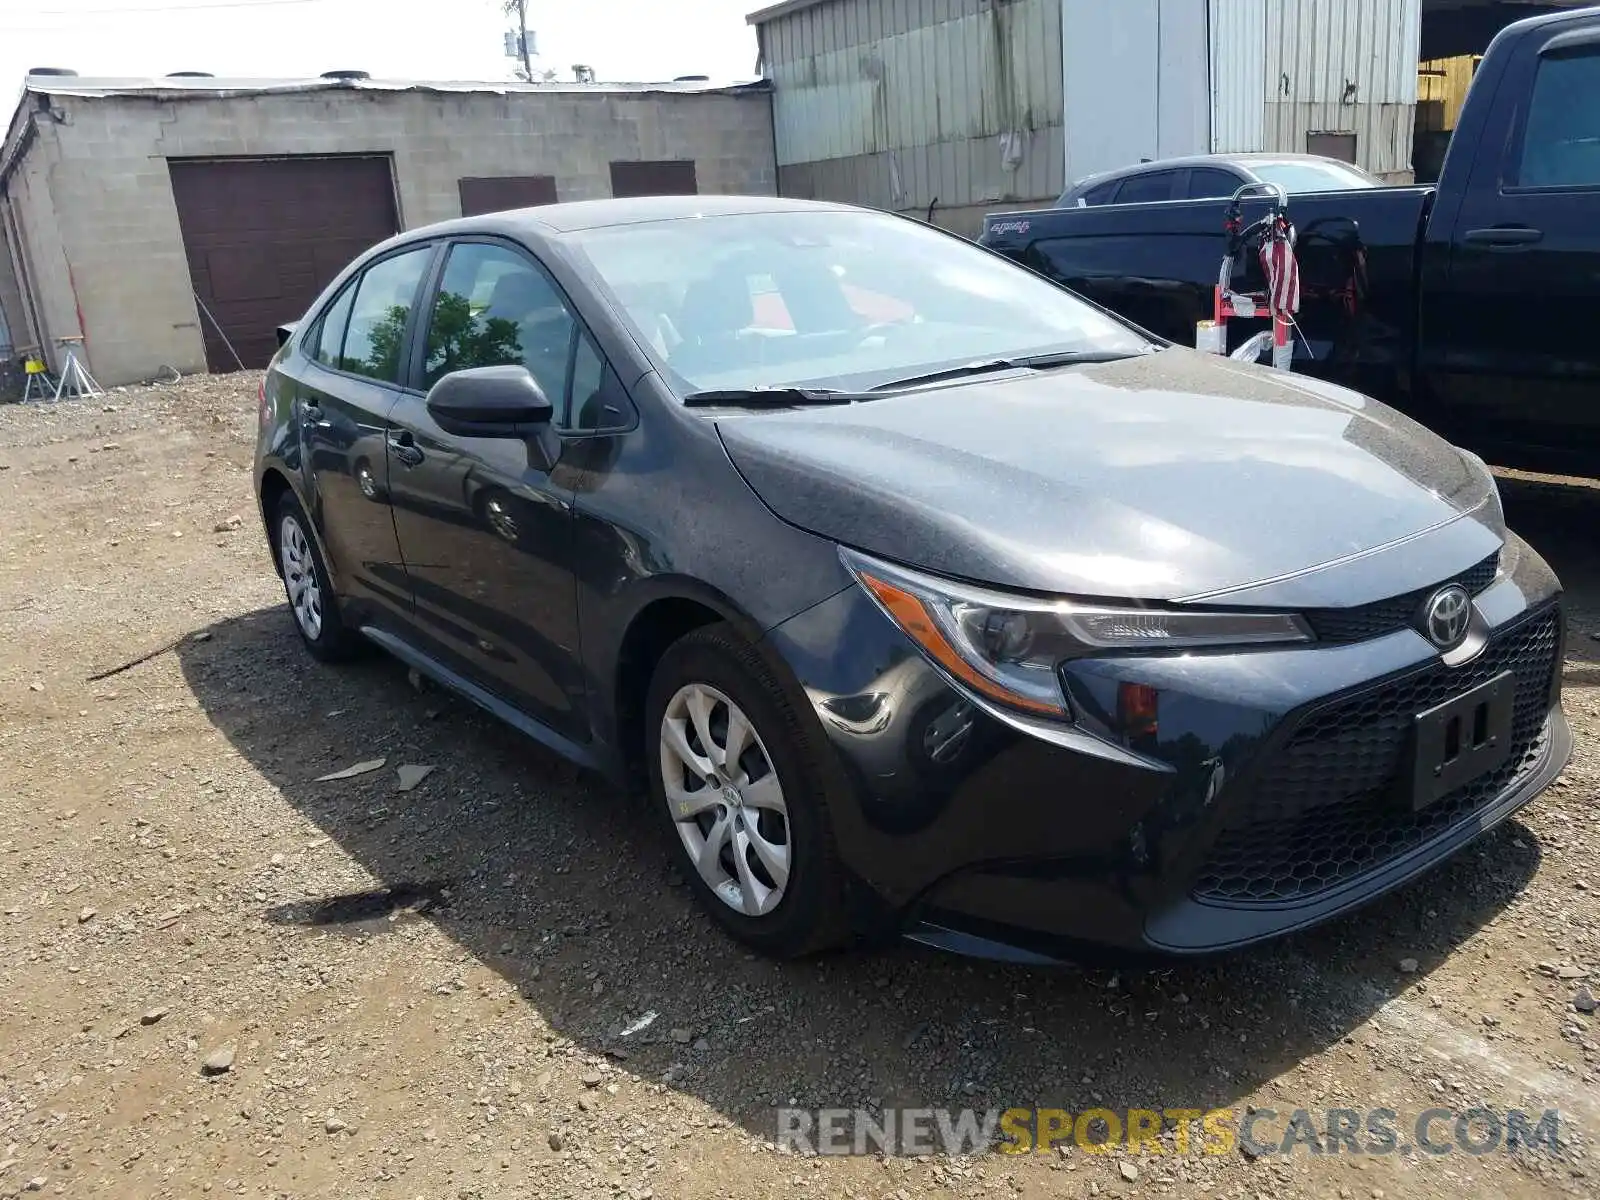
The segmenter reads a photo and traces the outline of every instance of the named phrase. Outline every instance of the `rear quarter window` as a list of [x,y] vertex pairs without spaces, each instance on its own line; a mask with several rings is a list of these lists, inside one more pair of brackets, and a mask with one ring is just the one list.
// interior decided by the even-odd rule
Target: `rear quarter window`
[[353,279],[325,310],[307,336],[305,343],[306,353],[316,361],[331,368],[339,367],[339,357],[355,292],[355,282]]

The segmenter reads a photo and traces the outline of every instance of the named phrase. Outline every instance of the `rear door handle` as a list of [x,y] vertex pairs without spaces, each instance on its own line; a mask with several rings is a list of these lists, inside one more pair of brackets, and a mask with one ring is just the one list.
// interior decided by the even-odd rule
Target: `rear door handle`
[[319,428],[328,428],[332,424],[326,419],[324,410],[316,400],[309,399],[302,402],[302,411],[306,420]]
[[1543,236],[1542,231],[1526,227],[1493,227],[1467,231],[1463,236],[1463,241],[1467,244],[1487,246],[1491,248],[1508,248],[1524,246],[1539,242]]
[[387,440],[388,447],[398,461],[407,466],[418,466],[424,459],[424,453],[415,443],[413,435],[409,432],[389,433]]

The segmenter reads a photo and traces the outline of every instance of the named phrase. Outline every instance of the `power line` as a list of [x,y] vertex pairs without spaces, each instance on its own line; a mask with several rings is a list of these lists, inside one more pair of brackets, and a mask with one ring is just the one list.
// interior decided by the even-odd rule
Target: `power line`
[[202,2],[189,4],[158,4],[66,9],[37,9],[28,11],[31,16],[76,16],[198,11],[220,9],[258,8],[319,3],[324,0],[202,0]]

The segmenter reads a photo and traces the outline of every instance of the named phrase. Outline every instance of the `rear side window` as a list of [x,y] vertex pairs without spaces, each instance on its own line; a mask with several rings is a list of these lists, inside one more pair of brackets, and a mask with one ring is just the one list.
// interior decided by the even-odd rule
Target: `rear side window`
[[341,349],[355,292],[355,283],[351,282],[345,288],[328,308],[307,340],[306,348],[311,357],[325,366],[338,368]]
[[432,254],[432,246],[424,246],[381,261],[367,270],[357,285],[339,364],[341,369],[387,383],[398,383],[405,331],[411,308]]
[[1130,177],[1123,181],[1117,194],[1116,203],[1123,204],[1172,200],[1173,187],[1178,171],[1159,171]]
[[1211,168],[1197,168],[1191,170],[1187,190],[1187,197],[1193,199],[1231,197],[1243,181],[1228,172]]
[[1600,53],[1591,50],[1543,56],[1537,70],[1526,125],[1518,183],[1524,187],[1600,187]]

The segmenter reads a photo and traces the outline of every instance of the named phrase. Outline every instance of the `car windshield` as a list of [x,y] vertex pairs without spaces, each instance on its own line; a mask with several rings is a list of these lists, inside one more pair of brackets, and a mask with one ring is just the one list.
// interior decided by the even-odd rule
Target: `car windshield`
[[678,393],[792,387],[867,388],[965,363],[1070,352],[1094,356],[1136,355],[1151,348],[1143,337],[1043,279],[967,242],[900,217],[841,209],[728,215],[608,227],[585,232],[573,239],[641,341],[651,346]]
[[1280,162],[1248,162],[1248,169],[1263,181],[1280,185],[1290,194],[1371,188],[1381,186],[1381,181],[1356,168],[1330,163],[1284,161]]

